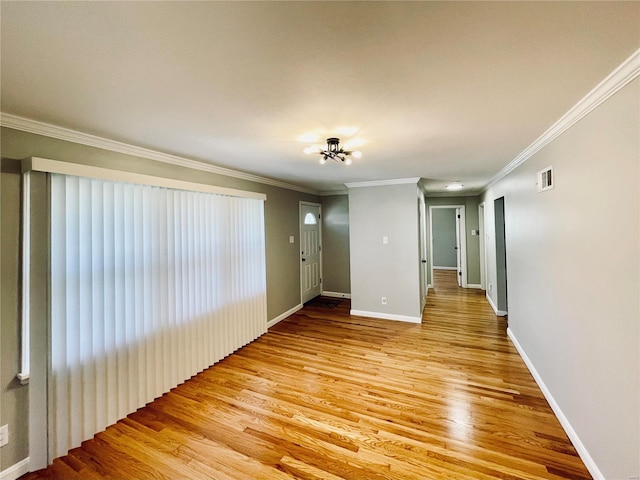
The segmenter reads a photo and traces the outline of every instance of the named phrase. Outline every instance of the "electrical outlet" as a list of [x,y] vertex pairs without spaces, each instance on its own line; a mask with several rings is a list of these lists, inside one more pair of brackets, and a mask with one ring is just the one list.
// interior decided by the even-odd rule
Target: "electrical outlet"
[[381,304],[383,305],[387,305],[387,297],[381,297]]
[[5,426],[0,427],[0,447],[7,445],[9,442],[9,436],[8,425],[3,425]]

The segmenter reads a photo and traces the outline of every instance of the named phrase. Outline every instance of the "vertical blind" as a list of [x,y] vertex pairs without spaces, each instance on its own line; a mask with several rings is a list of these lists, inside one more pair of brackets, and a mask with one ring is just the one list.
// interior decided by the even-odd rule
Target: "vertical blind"
[[51,324],[49,460],[64,454],[98,432],[266,332],[266,288],[264,222],[264,203],[261,199],[243,198],[72,176],[51,174]]

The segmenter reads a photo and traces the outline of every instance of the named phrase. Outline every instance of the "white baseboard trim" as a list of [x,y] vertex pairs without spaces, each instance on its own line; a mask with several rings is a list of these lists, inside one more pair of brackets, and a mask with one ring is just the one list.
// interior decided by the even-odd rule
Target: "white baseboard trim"
[[406,322],[413,323],[422,323],[422,317],[405,316],[403,315],[389,314],[378,312],[364,311],[351,309],[350,313],[351,315],[369,317],[388,320],[393,320]]
[[345,298],[350,299],[352,294],[348,293],[336,292],[328,291],[322,291],[322,296],[332,297],[337,298]]
[[29,473],[30,469],[30,461],[29,456],[21,461],[4,470],[0,472],[0,480],[16,480],[24,474]]
[[267,328],[270,328],[291,315],[295,313],[303,308],[303,304],[300,303],[294,307],[278,316],[271,320],[267,322]]
[[552,409],[585,465],[595,480],[605,480],[605,478],[575,431],[550,392],[533,364],[520,344],[511,329],[507,328],[507,332],[508,336],[517,350]]
[[499,310],[498,309],[492,300],[488,293],[486,295],[487,300],[497,316],[506,316],[508,312]]
[[453,267],[439,266],[433,266],[432,268],[435,270],[457,270],[457,267]]
[[481,284],[467,284],[467,288],[476,289],[482,289],[482,288]]

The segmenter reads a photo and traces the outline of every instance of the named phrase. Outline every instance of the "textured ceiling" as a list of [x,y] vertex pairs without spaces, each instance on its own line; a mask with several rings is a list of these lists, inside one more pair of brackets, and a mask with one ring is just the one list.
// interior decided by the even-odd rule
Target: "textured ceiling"
[[[339,189],[347,182],[423,177],[429,190],[440,192],[449,181],[460,180],[467,192],[481,189],[486,183],[640,46],[640,2],[111,2],[1,2],[1,7],[1,108],[3,112],[324,191]],[[322,142],[329,136],[362,141],[363,156],[348,167],[331,162],[323,166],[302,152],[312,134]]]

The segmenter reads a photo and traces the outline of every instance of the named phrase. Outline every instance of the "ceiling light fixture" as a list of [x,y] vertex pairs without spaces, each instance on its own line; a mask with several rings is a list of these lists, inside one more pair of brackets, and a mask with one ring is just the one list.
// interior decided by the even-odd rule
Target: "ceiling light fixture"
[[446,186],[446,190],[453,191],[457,190],[461,190],[463,187],[463,185],[459,182],[456,181]]
[[339,138],[332,137],[327,139],[327,146],[325,150],[320,146],[315,146],[304,148],[304,154],[317,154],[321,155],[320,164],[325,164],[330,159],[346,165],[351,165],[352,161],[350,157],[359,158],[363,155],[358,151],[348,151],[339,146],[340,141]]

